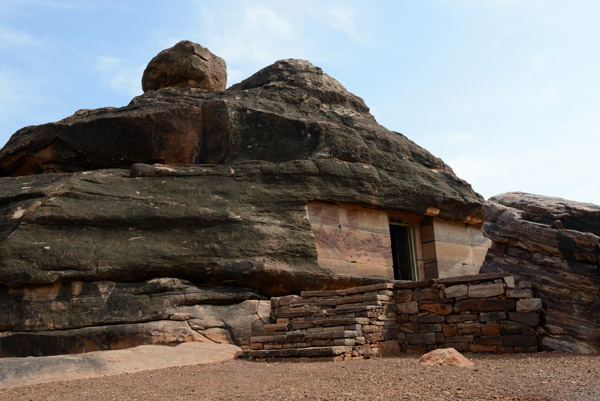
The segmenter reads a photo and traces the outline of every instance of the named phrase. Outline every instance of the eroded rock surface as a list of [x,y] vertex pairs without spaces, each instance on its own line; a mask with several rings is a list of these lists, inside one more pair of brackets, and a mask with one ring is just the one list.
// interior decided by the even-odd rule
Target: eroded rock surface
[[460,222],[482,217],[481,198],[443,162],[402,135],[379,126],[360,98],[346,91],[342,85],[305,60],[280,60],[225,92],[186,87],[169,87],[147,91],[125,107],[83,110],[59,122],[19,130],[0,152],[0,199],[0,303],[8,312],[0,316],[0,356],[88,351],[137,345],[201,340],[242,344],[269,319],[268,297],[296,293],[304,289],[335,289],[370,284],[382,279],[340,275],[320,266],[306,206],[309,201],[323,201],[424,214],[430,207],[440,211],[437,217]]
[[542,340],[542,345],[549,349],[560,351],[572,351],[586,353],[598,352],[600,348],[600,309],[597,304],[600,297],[600,206],[544,196],[521,193],[508,193],[493,197],[485,205],[485,219],[483,231],[493,242],[480,272],[505,271],[510,272],[519,280],[527,280],[532,282],[535,295],[541,298],[546,312],[542,325],[546,332]]
[[[308,62],[300,60],[281,60],[262,70],[225,92],[209,92],[193,88],[168,88],[148,92],[136,98],[126,107],[82,111],[59,122],[25,128],[15,133],[0,153],[0,174],[15,176],[57,172],[74,172],[108,168],[130,168],[133,163],[159,163],[178,166],[194,164],[232,164],[247,161],[279,163],[301,160],[305,165],[308,161],[331,160],[362,170],[369,168],[372,183],[394,193],[395,208],[422,213],[429,207],[442,209],[438,217],[462,220],[468,215],[482,217],[481,207],[482,199],[442,161],[401,134],[388,130],[377,123],[362,100],[349,92],[338,82]],[[353,170],[338,170],[337,174],[355,176]],[[363,204],[372,205],[371,199],[356,199]]]
[[172,47],[161,52],[151,60],[144,72],[142,79],[142,88],[144,92],[169,87],[181,87],[198,88],[213,91],[224,91],[226,87],[227,75],[225,61],[212,53],[206,48],[199,44],[188,41],[181,41]]

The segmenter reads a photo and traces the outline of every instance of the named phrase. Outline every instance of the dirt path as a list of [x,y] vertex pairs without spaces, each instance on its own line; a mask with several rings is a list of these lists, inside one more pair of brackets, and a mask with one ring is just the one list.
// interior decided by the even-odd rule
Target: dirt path
[[416,363],[416,357],[405,357],[341,362],[289,363],[264,363],[235,360],[220,363],[173,368],[99,378],[58,382],[0,390],[0,400],[196,400],[513,400],[569,400],[600,400],[600,356],[540,353],[524,355],[465,355],[475,362],[475,368],[422,367]]

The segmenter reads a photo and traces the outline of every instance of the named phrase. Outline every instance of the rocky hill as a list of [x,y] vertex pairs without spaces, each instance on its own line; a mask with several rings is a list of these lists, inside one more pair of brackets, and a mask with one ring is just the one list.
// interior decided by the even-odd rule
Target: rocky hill
[[0,314],[0,356],[53,354],[125,347],[140,344],[208,340],[241,344],[269,318],[268,296],[297,293],[301,290],[339,288],[372,283],[381,279],[336,274],[317,264],[317,253],[305,207],[309,201],[340,202],[377,209],[424,213],[433,206],[445,220],[465,221],[469,216],[482,217],[482,199],[443,162],[405,137],[378,124],[361,98],[349,93],[341,84],[305,60],[280,60],[225,91],[225,63],[197,44],[182,42],[153,58],[143,77],[144,92],[125,107],[81,110],[61,121],[18,130],[0,152],[0,236],[0,302],[5,313]]

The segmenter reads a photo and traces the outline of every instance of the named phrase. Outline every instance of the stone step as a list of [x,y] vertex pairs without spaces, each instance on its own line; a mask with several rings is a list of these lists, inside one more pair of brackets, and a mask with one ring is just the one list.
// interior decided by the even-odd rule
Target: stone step
[[358,337],[362,335],[361,331],[351,330],[333,330],[329,331],[323,331],[311,333],[287,333],[271,335],[255,336],[250,338],[250,343],[267,343],[274,344],[295,343],[302,342],[306,340],[317,339],[329,339],[352,338]]
[[264,331],[267,335],[268,334],[281,331],[286,331],[288,328],[288,323],[275,323],[273,324],[267,324],[263,326]]
[[319,357],[336,356],[346,354],[350,354],[352,351],[352,346],[325,346],[321,347],[293,348],[286,349],[264,350],[248,350],[243,353],[241,357],[254,358],[266,358],[273,357],[271,358],[302,357]]

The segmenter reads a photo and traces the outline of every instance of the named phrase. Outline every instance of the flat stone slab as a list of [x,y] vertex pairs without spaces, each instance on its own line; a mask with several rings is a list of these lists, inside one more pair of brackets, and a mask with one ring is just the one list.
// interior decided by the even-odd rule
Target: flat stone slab
[[187,342],[174,347],[153,345],[145,345],[127,349],[93,352],[83,354],[16,358],[0,358],[0,388],[24,386],[55,381],[79,379],[159,369],[178,366],[183,366],[212,363],[233,359],[241,349],[235,345],[194,342]]

